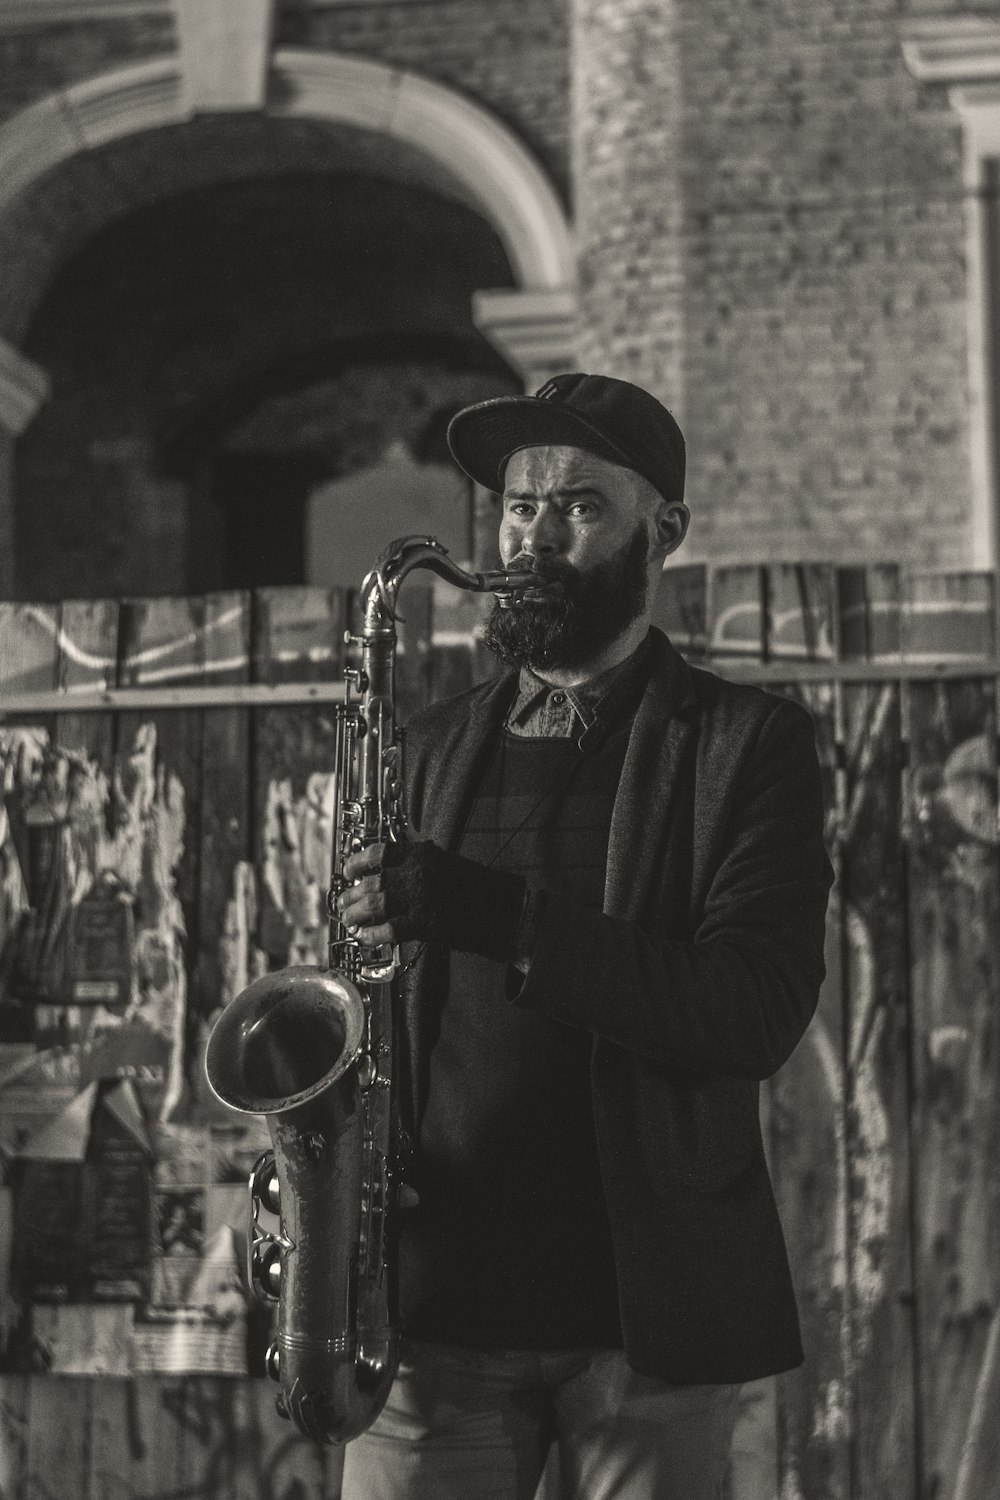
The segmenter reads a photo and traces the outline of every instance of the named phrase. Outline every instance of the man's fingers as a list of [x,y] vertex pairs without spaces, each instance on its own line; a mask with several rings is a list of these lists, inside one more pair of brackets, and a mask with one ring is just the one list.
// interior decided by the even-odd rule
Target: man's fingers
[[339,901],[356,899],[365,894],[382,890],[382,877],[380,872],[372,873],[357,878],[340,893]]
[[338,898],[338,909],[341,920],[348,926],[364,926],[383,921],[385,917],[385,894],[377,887],[363,885],[350,887]]
[[362,946],[373,947],[385,945],[394,945],[397,940],[391,923],[383,923],[376,926],[358,928],[357,932],[352,934]]
[[[337,898],[337,913],[344,922],[357,922],[372,918],[379,920],[385,915],[384,904],[384,895],[381,888],[381,875],[376,873],[363,876],[344,889]],[[373,896],[376,900],[376,905],[370,903]]]
[[382,866],[384,847],[381,843],[373,843],[356,852],[349,855],[345,860],[343,866],[343,874],[345,878],[352,881],[369,873],[379,871]]

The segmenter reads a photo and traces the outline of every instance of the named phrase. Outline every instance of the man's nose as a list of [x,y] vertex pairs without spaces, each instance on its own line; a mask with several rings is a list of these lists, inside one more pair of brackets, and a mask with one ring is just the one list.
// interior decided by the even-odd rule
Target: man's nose
[[522,550],[530,556],[550,555],[560,548],[560,536],[558,518],[539,511],[534,515],[522,534],[521,541]]

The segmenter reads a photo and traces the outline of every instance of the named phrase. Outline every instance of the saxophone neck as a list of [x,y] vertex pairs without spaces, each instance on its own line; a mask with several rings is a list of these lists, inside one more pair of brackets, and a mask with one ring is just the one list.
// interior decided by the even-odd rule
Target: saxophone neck
[[528,586],[530,574],[502,569],[486,572],[467,571],[452,559],[446,548],[431,536],[409,536],[395,539],[380,556],[362,584],[361,596],[366,632],[382,630],[398,618],[396,611],[397,596],[406,577],[417,568],[425,568],[454,586],[467,591],[496,593],[503,602],[519,589]]

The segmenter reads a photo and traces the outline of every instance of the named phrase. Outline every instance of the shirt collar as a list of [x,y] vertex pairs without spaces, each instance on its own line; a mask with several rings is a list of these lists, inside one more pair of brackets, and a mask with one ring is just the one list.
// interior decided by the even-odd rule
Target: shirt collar
[[580,728],[585,731],[591,728],[599,716],[603,719],[615,718],[618,708],[632,703],[634,687],[637,693],[640,683],[644,684],[649,671],[650,639],[649,634],[626,659],[571,688],[558,688],[543,681],[529,667],[521,667],[516,695],[508,717],[508,724],[516,730],[530,722],[540,711],[547,698],[552,694],[561,693]]

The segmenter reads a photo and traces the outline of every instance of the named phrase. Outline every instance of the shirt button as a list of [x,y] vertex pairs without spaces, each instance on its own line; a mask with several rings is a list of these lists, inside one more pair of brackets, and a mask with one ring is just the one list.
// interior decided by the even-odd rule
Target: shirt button
[[560,691],[556,691],[551,696],[551,702],[555,705],[560,706],[566,702],[566,694]]

